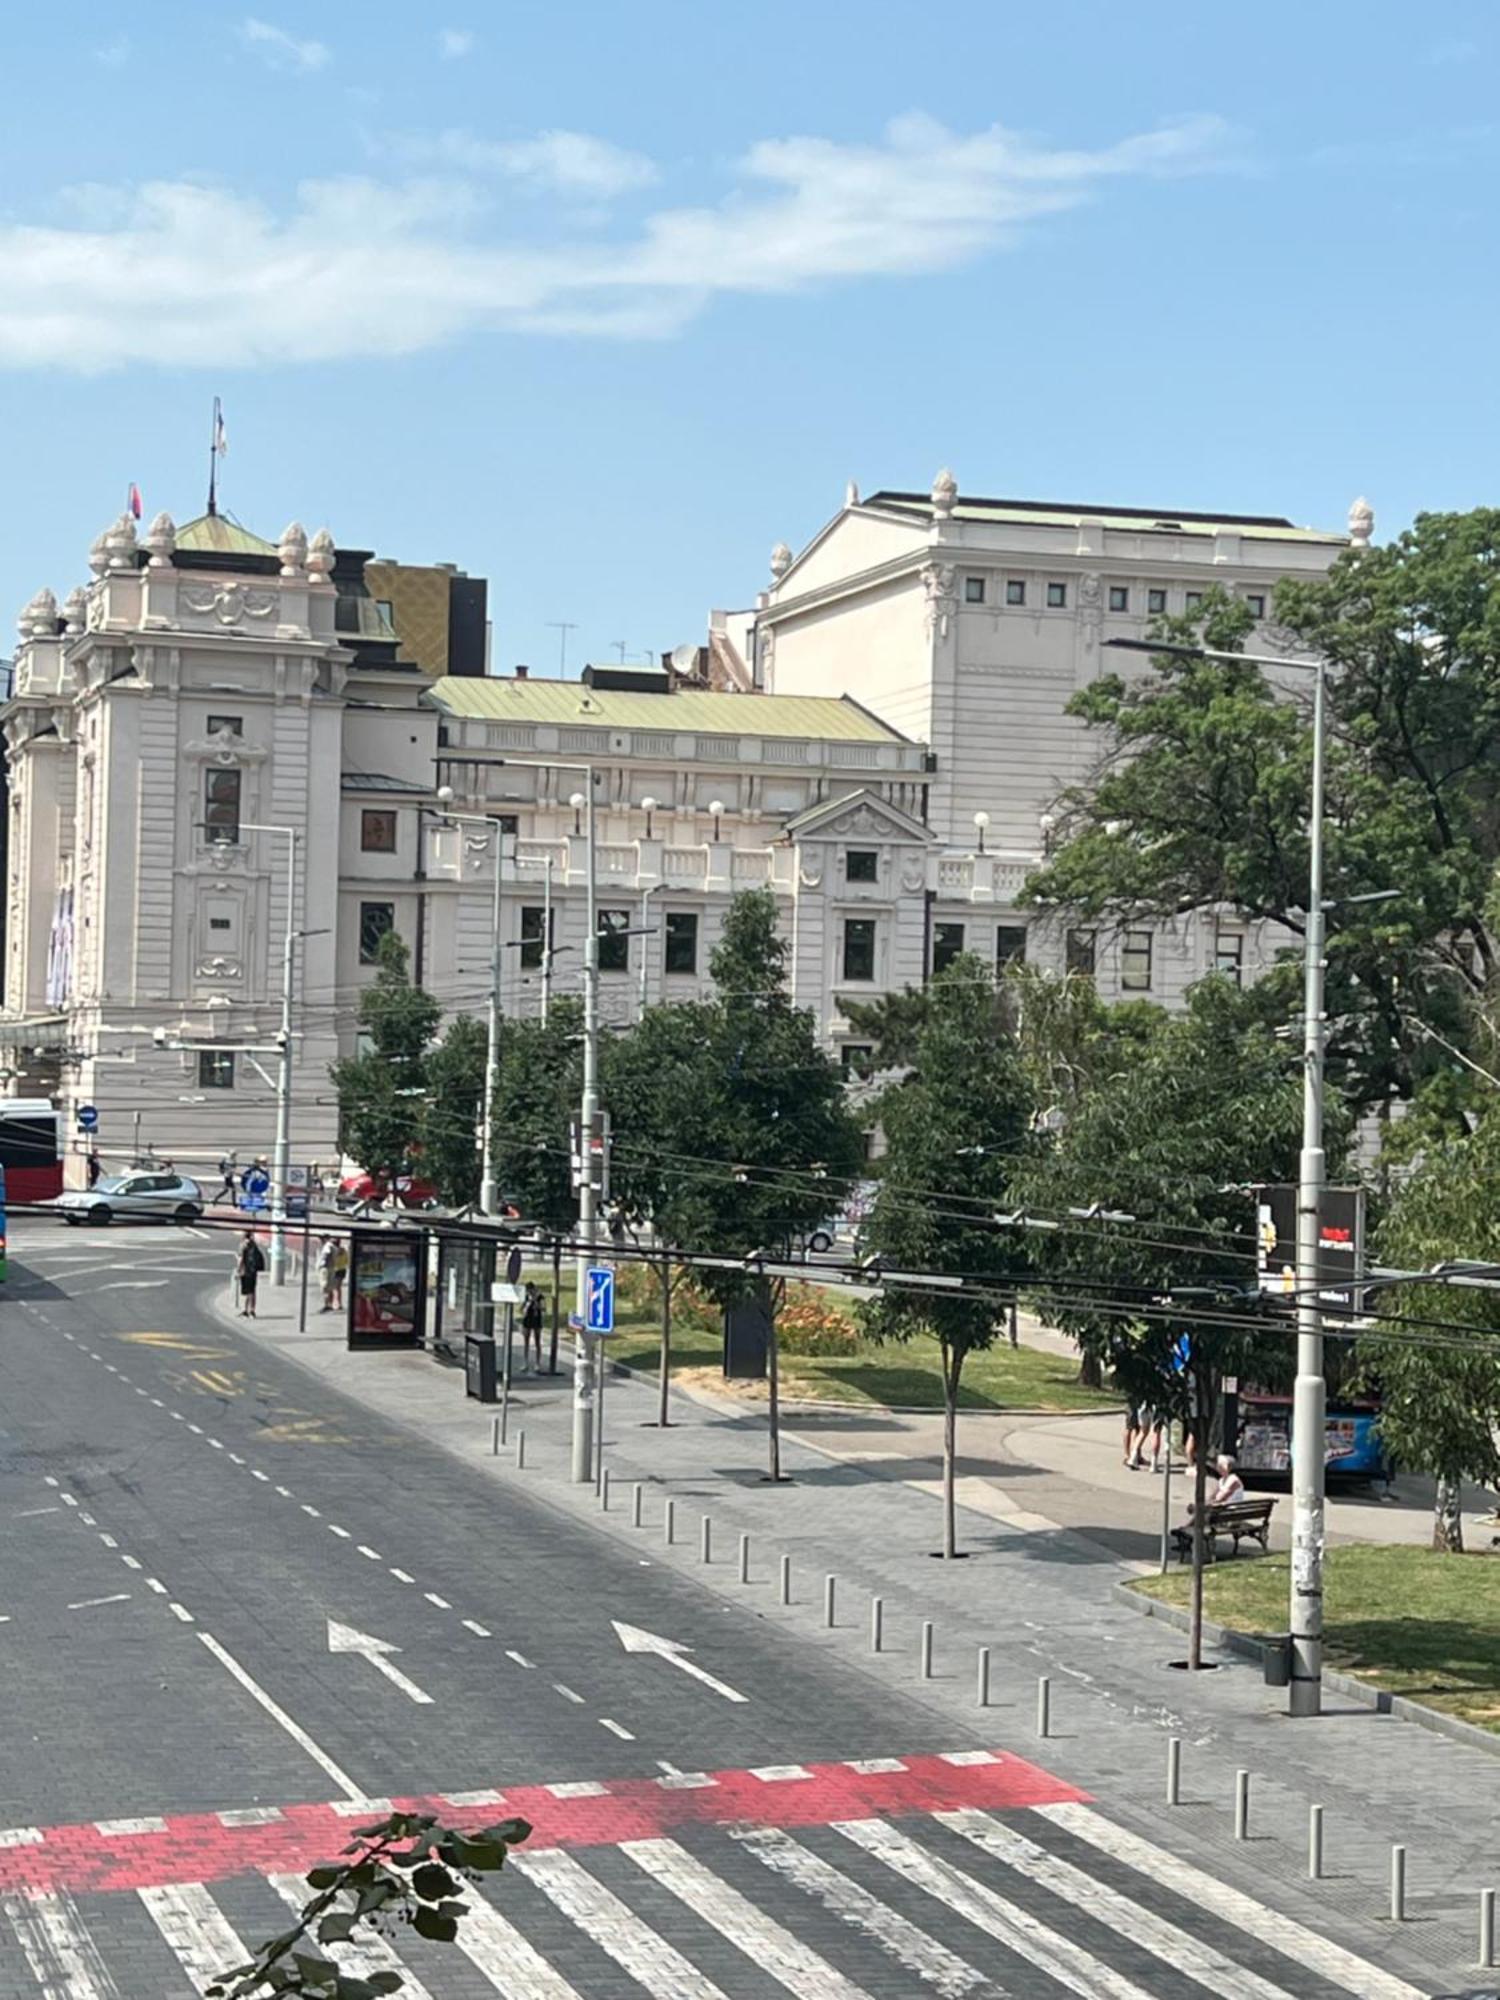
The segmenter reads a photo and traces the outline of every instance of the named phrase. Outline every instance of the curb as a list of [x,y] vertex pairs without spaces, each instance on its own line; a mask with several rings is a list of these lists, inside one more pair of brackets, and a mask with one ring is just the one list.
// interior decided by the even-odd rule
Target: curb
[[[943,1403],[924,1405],[890,1405],[871,1401],[792,1396],[784,1392],[779,1395],[779,1407],[814,1413],[823,1410],[939,1417],[943,1416]],[[1125,1404],[1106,1403],[1079,1410],[1009,1404],[996,1408],[959,1407],[959,1419],[1002,1417],[1039,1417],[1050,1418],[1119,1413]],[[764,1403],[742,1404],[729,1397],[718,1398],[713,1390],[674,1384],[674,1389],[694,1400],[700,1400],[729,1409],[764,1408]],[[614,1372],[638,1380],[656,1380],[655,1371],[620,1362],[609,1363]]]
[[[1360,1705],[1500,1757],[1500,1735],[1395,1693],[1373,1687],[1351,1675],[1325,1668],[1322,1678],[1328,1688]],[[1144,1595],[1132,1583],[1121,1581],[1112,1586],[1114,1596],[1144,1616],[1158,1618],[1180,1630],[1189,1630],[1191,1620],[1187,1611]],[[1204,1618],[1202,1628],[1205,1639],[1224,1650],[1258,1664],[1263,1660],[1266,1639],[1225,1627]]]

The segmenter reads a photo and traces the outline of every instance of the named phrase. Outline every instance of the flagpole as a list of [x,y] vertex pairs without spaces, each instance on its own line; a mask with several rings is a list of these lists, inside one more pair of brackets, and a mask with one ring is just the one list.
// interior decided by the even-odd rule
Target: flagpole
[[211,433],[210,460],[210,476],[208,492],[207,513],[211,518],[217,514],[216,493],[216,480],[219,451],[219,438],[222,420],[220,398],[216,395],[213,400],[213,419]]

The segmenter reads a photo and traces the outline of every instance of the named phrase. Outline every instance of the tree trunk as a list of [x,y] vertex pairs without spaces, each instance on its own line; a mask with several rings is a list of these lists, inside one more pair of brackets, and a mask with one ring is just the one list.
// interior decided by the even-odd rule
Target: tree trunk
[[661,1336],[658,1426],[664,1428],[669,1426],[669,1393],[672,1313],[673,1272],[671,1258],[663,1258],[660,1280],[662,1289],[661,1310]]
[[1018,1302],[1012,1299],[1008,1312],[1008,1330],[1009,1344],[1013,1350],[1019,1348]]
[[1462,1553],[1464,1549],[1461,1508],[1461,1483],[1456,1479],[1440,1476],[1437,1486],[1431,1547],[1437,1553]]
[[561,1271],[562,1255],[561,1241],[557,1238],[553,1244],[553,1270],[549,1359],[549,1374],[556,1376],[558,1370],[558,1351],[560,1332]]
[[941,1353],[944,1391],[943,1486],[943,1558],[948,1561],[956,1558],[956,1434],[958,1389],[965,1351],[962,1346],[949,1349],[946,1345]]
[[773,1309],[770,1325],[768,1349],[769,1379],[769,1477],[772,1482],[779,1482],[781,1478],[779,1420],[778,1338],[775,1314]]
[[1096,1353],[1086,1348],[1081,1351],[1078,1380],[1080,1385],[1092,1389],[1101,1389],[1105,1386],[1101,1359]]
[[1207,1479],[1208,1427],[1201,1384],[1195,1381],[1193,1385],[1193,1404],[1191,1420],[1195,1442],[1190,1626],[1188,1663],[1190,1671],[1199,1671],[1202,1664],[1203,1591],[1206,1548],[1204,1525]]

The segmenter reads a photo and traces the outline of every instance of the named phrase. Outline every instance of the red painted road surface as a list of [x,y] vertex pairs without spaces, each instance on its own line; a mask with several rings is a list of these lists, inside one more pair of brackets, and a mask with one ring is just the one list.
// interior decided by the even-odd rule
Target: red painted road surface
[[393,1808],[436,1813],[446,1824],[472,1829],[514,1815],[533,1824],[532,1846],[592,1846],[660,1836],[689,1824],[760,1824],[785,1827],[964,1808],[1005,1809],[1088,1799],[1086,1795],[1026,1761],[1002,1752],[965,1751],[945,1754],[549,1785],[527,1785],[441,1796],[251,1808],[217,1813],[0,1830],[0,1891],[119,1890],[218,1880],[246,1871],[299,1873],[342,1852],[359,1826],[376,1821]]

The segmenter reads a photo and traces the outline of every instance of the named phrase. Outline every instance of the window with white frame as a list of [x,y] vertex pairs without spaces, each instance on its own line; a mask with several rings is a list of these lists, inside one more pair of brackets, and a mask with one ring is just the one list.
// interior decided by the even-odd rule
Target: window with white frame
[[1152,983],[1152,964],[1153,934],[1148,928],[1128,929],[1123,934],[1121,950],[1121,990],[1128,992],[1150,991]]
[[1243,983],[1245,933],[1240,929],[1222,925],[1217,928],[1215,942],[1215,971],[1239,986]]

